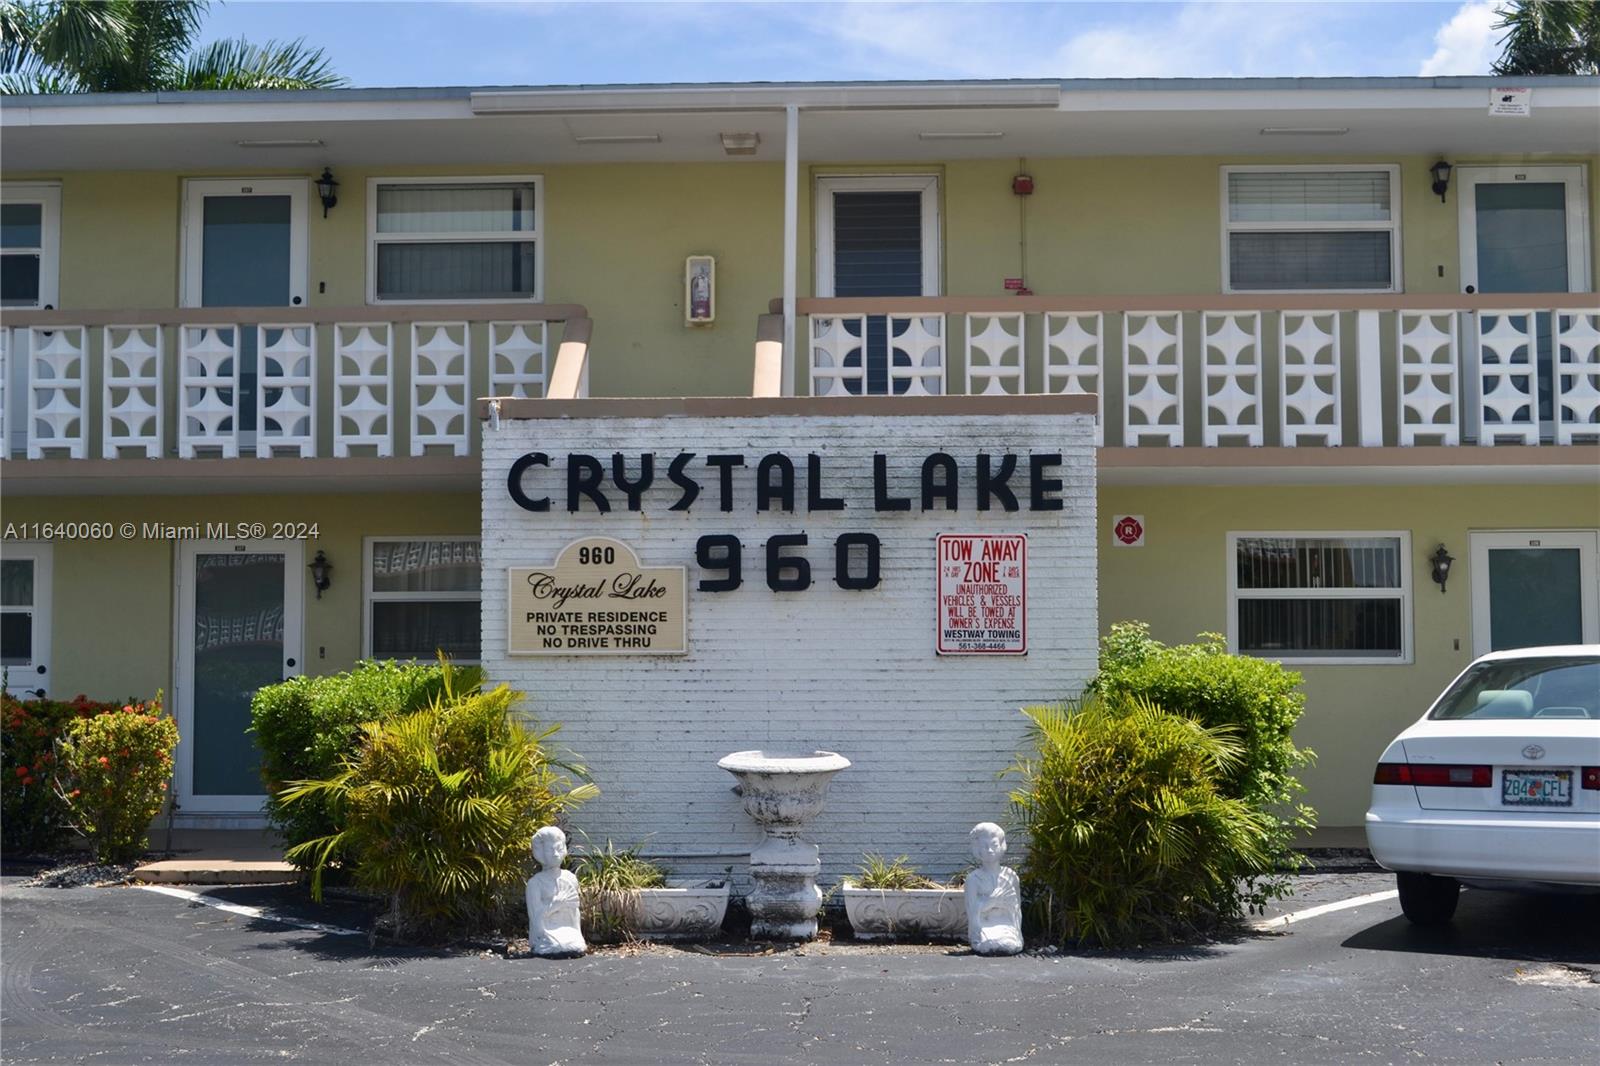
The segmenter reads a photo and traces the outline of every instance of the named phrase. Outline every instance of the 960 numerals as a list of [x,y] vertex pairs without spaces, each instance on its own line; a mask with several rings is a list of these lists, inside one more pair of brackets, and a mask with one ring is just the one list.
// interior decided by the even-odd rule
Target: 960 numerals
[[[844,590],[865,590],[875,588],[880,582],[880,541],[876,535],[868,533],[845,533],[835,538],[833,581]],[[803,591],[813,584],[811,561],[799,550],[808,546],[808,534],[798,533],[771,536],[765,543],[765,575],[767,587],[778,592]],[[696,560],[702,571],[720,571],[721,576],[705,576],[698,582],[698,590],[708,592],[727,592],[739,588],[743,582],[743,548],[739,537],[729,534],[709,534],[699,538],[696,547]]]

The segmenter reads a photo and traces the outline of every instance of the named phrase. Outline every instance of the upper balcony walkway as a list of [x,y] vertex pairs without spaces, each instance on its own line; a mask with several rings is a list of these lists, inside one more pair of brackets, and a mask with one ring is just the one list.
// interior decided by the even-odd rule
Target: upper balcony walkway
[[758,324],[753,392],[757,395],[779,395],[786,380],[814,396],[1083,393],[1099,398],[1098,438],[1105,447],[1360,447],[1564,445],[1600,442],[1600,299],[1594,293],[1495,295],[1264,295],[1069,297],[1056,296],[799,299],[795,308],[799,369],[784,365],[779,300]]
[[74,476],[89,476],[117,459],[159,460],[160,466],[120,467],[123,474],[166,475],[183,480],[216,469],[187,459],[233,460],[226,471],[247,492],[260,476],[283,475],[282,464],[253,464],[249,459],[297,458],[296,477],[363,470],[371,476],[432,469],[445,476],[467,470],[478,445],[476,398],[483,395],[573,398],[587,394],[590,321],[583,306],[516,304],[297,309],[277,307],[77,311],[7,311],[0,329],[0,390],[23,393],[17,400],[0,393],[0,412],[14,415],[0,430],[6,456],[47,461],[11,465],[10,476],[29,480],[48,460],[71,460]]

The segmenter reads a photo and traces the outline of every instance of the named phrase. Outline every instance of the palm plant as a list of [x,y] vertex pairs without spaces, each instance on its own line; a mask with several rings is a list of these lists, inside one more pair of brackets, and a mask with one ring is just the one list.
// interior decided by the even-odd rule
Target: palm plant
[[529,846],[535,829],[599,793],[582,768],[556,758],[547,744],[557,728],[529,731],[511,711],[520,694],[503,685],[488,691],[459,691],[451,667],[445,666],[444,691],[429,705],[413,713],[363,725],[358,753],[345,759],[339,772],[323,780],[295,781],[277,797],[289,805],[316,797],[327,803],[339,830],[293,847],[288,859],[313,867],[312,894],[320,899],[324,869],[341,856],[350,856],[355,883],[389,899],[397,938],[481,929],[505,916],[531,865]]
[[218,89],[308,89],[344,87],[348,80],[331,70],[330,61],[320,48],[307,47],[302,39],[258,45],[242,40],[222,40],[196,47],[209,0],[0,0],[0,93],[143,92]]
[[1247,882],[1269,870],[1267,819],[1243,801],[1225,796],[1221,785],[1243,755],[1232,726],[1207,727],[1138,698],[1109,702],[1095,697],[1082,703],[1025,708],[1035,749],[1009,770],[1022,779],[1010,795],[1015,813],[1030,841],[1021,869],[1025,905],[1036,929],[1059,944],[1090,942],[1110,947],[1186,937],[1241,913]]
[[1507,30],[1501,41],[1504,52],[1491,68],[1495,75],[1567,75],[1600,73],[1600,0],[1513,0],[1508,6],[1495,9],[1500,20],[1494,28]]

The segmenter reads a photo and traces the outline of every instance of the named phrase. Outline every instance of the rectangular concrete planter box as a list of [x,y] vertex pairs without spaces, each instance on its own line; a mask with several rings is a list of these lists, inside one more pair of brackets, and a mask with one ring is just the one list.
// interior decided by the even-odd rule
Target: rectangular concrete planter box
[[965,940],[967,933],[964,896],[962,888],[893,890],[862,888],[846,885],[842,889],[847,914],[856,938],[867,940],[902,939]]
[[638,890],[638,907],[631,923],[633,935],[639,939],[667,941],[684,941],[710,939],[720,934],[729,899],[729,883],[723,879],[714,881],[670,882],[667,887]]

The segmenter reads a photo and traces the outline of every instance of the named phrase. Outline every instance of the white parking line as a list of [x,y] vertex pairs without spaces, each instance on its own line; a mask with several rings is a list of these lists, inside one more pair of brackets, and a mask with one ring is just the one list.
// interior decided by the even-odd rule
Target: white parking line
[[1320,905],[1268,919],[1260,919],[1249,924],[1257,930],[1266,930],[1285,927],[1315,917],[1379,902],[1398,898],[1398,890],[1387,890]]
[[336,935],[363,936],[369,935],[362,931],[276,914],[263,908],[225,902],[197,892],[169,886],[143,884],[137,888],[207,906],[226,912],[256,919],[269,921],[297,928]]

